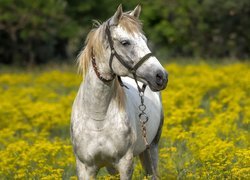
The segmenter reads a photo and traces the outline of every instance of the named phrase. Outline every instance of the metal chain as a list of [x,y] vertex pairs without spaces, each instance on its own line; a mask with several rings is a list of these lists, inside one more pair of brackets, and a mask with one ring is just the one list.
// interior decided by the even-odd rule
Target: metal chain
[[148,121],[148,117],[145,111],[146,109],[146,105],[144,103],[144,92],[140,92],[139,95],[141,100],[141,104],[139,105],[140,115],[139,113],[139,118],[141,125],[141,130],[144,141],[145,144],[147,149],[149,149],[149,144],[147,138],[146,128],[146,124]]
[[144,93],[143,91],[139,91],[139,95],[141,100],[141,104],[138,106],[140,111],[139,118],[141,125],[141,129],[142,135],[146,148],[146,150],[148,154],[151,166],[152,174],[153,172],[153,178],[154,176],[157,180],[158,177],[153,165],[153,163],[150,150],[150,145],[147,138],[146,123],[147,123],[149,119],[145,111],[146,109],[146,105],[144,103]]

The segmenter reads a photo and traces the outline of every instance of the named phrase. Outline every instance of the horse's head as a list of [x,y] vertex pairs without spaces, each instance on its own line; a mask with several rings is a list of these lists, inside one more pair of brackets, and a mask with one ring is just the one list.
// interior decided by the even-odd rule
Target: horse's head
[[141,24],[139,20],[139,16],[142,8],[138,5],[132,12],[123,13],[121,4],[115,13],[107,23],[106,33],[108,37],[109,47],[114,54],[114,56],[110,63],[110,67],[112,71],[116,74],[120,76],[128,76],[135,79],[134,74],[136,74],[137,80],[149,85],[150,89],[154,91],[158,91],[163,89],[166,87],[168,80],[168,75],[167,73],[156,57],[152,55],[150,50],[147,45],[147,39],[143,33]]

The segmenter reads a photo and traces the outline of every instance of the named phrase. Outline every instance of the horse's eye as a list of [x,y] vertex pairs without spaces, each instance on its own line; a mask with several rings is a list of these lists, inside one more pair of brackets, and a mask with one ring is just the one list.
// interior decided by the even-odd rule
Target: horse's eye
[[123,46],[129,46],[130,44],[131,43],[127,40],[124,40],[120,42]]

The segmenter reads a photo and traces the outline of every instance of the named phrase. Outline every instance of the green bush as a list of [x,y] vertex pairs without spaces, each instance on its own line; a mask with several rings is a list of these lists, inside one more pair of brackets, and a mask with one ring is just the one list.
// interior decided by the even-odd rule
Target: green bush
[[146,27],[144,28],[151,38],[157,48],[161,50],[164,55],[171,56],[188,56],[211,57],[230,57],[247,58],[250,54],[249,42],[250,38],[250,23],[249,19],[250,11],[250,1],[246,0],[237,1],[233,0],[229,0],[225,1],[221,0],[188,0],[190,1],[182,0],[177,1],[167,0],[164,1],[160,0],[148,1],[144,4],[143,13],[143,17]]
[[64,0],[50,0],[44,1],[22,0],[0,0],[0,35],[1,39],[0,44],[0,59],[6,63],[31,64],[36,63],[45,62],[59,53],[66,53],[64,46],[66,46],[69,38],[73,38],[75,31],[72,29],[77,29],[76,25],[65,12],[67,4]]
[[[250,54],[249,41],[250,43],[250,23],[249,19],[250,13],[250,0],[244,0],[239,1],[231,0],[180,0],[176,1],[172,0],[155,0],[153,1],[145,0],[141,2],[143,7],[141,18],[144,24],[144,29],[154,51],[159,55],[165,57],[195,57],[214,58],[221,57],[248,58]],[[123,2],[125,10],[130,10],[136,6],[137,2],[120,1],[114,2],[110,0],[105,1],[91,0],[80,1],[76,0],[51,0],[43,1],[21,0],[0,0],[0,63],[9,63],[25,64],[44,63],[51,59],[65,59],[71,57],[75,57],[77,52],[83,47],[84,40],[92,25],[91,23],[93,19],[103,21],[109,18],[114,12],[119,4]]]

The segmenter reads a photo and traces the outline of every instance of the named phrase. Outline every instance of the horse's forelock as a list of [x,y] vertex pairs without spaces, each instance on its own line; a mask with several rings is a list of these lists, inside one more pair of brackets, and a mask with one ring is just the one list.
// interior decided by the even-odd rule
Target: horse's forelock
[[142,31],[142,25],[141,21],[133,16],[129,15],[128,13],[124,13],[119,22],[120,25],[130,33],[141,33]]

